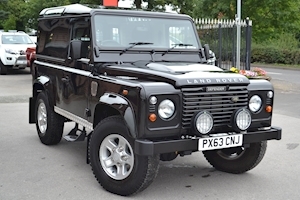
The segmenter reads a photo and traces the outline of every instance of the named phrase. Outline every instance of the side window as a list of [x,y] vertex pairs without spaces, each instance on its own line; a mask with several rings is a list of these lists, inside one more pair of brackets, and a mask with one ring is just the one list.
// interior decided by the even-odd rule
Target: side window
[[54,19],[50,20],[41,20],[39,24],[39,33],[38,31],[39,42],[38,46],[37,53],[49,56],[65,59],[67,55],[68,49],[68,45],[70,41],[70,29],[69,25],[66,21],[65,19],[57,20],[58,19]]
[[90,36],[90,19],[88,18],[81,18],[83,19],[78,19],[73,25],[72,36],[72,40],[80,40],[81,42],[81,48],[80,53],[82,58],[87,58],[89,57],[91,41]]

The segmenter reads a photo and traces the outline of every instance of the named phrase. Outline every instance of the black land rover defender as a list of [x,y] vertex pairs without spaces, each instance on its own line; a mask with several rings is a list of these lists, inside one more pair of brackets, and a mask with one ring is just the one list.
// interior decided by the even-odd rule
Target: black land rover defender
[[185,15],[140,11],[96,8],[92,8],[77,4],[67,6],[48,8],[41,11],[38,26],[38,39],[33,84],[29,112],[29,122],[36,124],[38,135],[43,144],[52,145],[59,143],[63,134],[64,122],[75,121],[75,128],[63,137],[69,141],[87,141],[87,159],[98,182],[109,192],[125,196],[133,194],[143,190],[153,181],[158,171],[159,161],[170,161],[179,156],[189,155],[197,151],[202,151],[208,162],[218,170],[231,173],[242,173],[252,169],[261,161],[265,153],[268,140],[281,140],[281,129],[271,126],[274,92],[271,83],[265,80],[252,80],[236,73],[227,73],[218,67],[206,64],[209,57],[209,48],[201,46],[195,27],[191,18]]

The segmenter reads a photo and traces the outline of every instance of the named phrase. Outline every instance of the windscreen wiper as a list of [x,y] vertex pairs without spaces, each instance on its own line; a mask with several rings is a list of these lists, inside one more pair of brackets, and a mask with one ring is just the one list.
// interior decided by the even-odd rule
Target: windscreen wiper
[[123,50],[122,51],[120,54],[121,55],[127,51],[128,50],[134,47],[134,46],[141,45],[149,45],[154,43],[144,42],[136,42],[134,43],[128,43],[131,44],[131,45]]
[[194,45],[190,44],[176,43],[178,44],[173,44],[174,46],[170,48],[165,52],[161,55],[163,56],[172,50],[176,47],[183,47],[192,46]]

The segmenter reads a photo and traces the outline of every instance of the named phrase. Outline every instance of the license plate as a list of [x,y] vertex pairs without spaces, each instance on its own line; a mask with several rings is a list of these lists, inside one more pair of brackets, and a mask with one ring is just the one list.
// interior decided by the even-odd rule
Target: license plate
[[243,134],[237,134],[235,135],[219,136],[215,137],[211,137],[203,138],[199,139],[198,144],[198,149],[199,151],[210,150],[228,148],[233,147],[242,146],[243,142]]
[[18,59],[17,64],[22,65],[26,64],[26,61],[20,60],[19,61]]

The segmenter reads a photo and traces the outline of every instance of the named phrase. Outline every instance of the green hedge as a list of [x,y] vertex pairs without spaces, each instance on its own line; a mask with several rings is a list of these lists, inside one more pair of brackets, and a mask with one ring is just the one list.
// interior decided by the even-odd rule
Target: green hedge
[[282,49],[279,47],[274,47],[268,46],[264,47],[260,46],[254,46],[256,47],[252,47],[251,54],[251,61],[254,62],[275,64],[273,63],[279,64],[298,65],[300,64],[300,49]]

